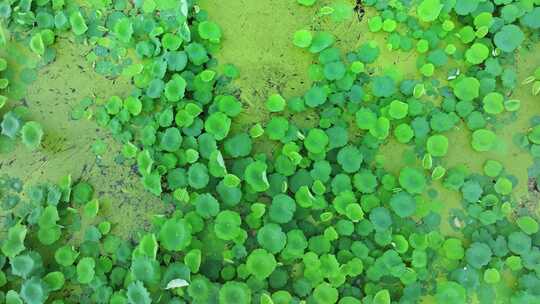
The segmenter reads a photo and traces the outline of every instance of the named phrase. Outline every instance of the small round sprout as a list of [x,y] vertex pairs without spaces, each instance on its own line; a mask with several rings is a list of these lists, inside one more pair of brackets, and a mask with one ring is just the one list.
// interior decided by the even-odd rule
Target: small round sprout
[[540,125],[536,125],[529,131],[528,138],[531,142],[538,145],[539,143],[540,145]]
[[316,303],[335,304],[338,300],[339,294],[337,289],[333,287],[328,283],[324,282],[316,286],[313,292],[313,299],[314,299]]
[[465,258],[468,264],[477,269],[481,269],[482,267],[487,265],[490,261],[492,256],[492,252],[491,248],[487,245],[479,242],[476,242],[471,244],[471,245],[466,251]]
[[422,75],[426,77],[432,77],[435,71],[435,66],[431,63],[426,63],[420,67],[420,71]]
[[364,130],[368,130],[374,127],[377,121],[377,116],[374,112],[369,109],[366,108],[362,108],[356,112],[355,116],[356,120],[356,124],[359,128]]
[[[483,12],[475,16],[474,20],[473,24],[474,22],[475,27],[479,28],[484,27],[489,27],[492,25],[493,21],[493,17],[491,13],[487,12]],[[504,12],[504,7],[503,10]]]
[[319,154],[324,153],[329,142],[329,137],[324,131],[320,129],[314,128],[309,131],[304,141],[304,145],[306,149],[310,152],[315,154]]
[[373,17],[368,20],[368,27],[371,32],[377,32],[381,30],[383,25],[383,21],[381,16],[378,15]]
[[399,184],[408,192],[412,194],[418,194],[423,192],[426,185],[425,177],[422,172],[417,169],[406,167],[400,171],[399,180]]
[[215,139],[219,141],[224,139],[228,134],[230,129],[231,123],[231,119],[221,112],[215,112],[208,117],[204,123],[204,127],[207,132],[214,135]]
[[86,23],[79,10],[75,10],[69,15],[69,20],[73,33],[78,36],[83,35],[88,29]]
[[379,291],[374,295],[372,303],[375,304],[389,304],[391,303],[391,299],[389,291],[387,289],[383,289]]
[[392,219],[390,212],[386,208],[380,207],[379,207],[372,209],[369,215],[369,219],[372,223],[374,227],[377,231],[383,231],[390,228],[393,222]]
[[196,274],[199,270],[201,264],[202,258],[202,253],[200,249],[191,249],[184,257],[184,264],[189,267],[191,272]]
[[105,107],[107,111],[107,113],[112,115],[116,115],[121,111],[122,107],[122,101],[120,97],[116,96],[111,96],[105,105]]
[[396,85],[394,79],[388,76],[374,76],[376,77],[372,77],[371,87],[372,89],[373,95],[377,97],[389,97],[396,93],[397,90]]
[[354,185],[360,192],[365,193],[374,193],[378,184],[377,178],[371,171],[364,169],[363,169],[354,175]]
[[200,156],[198,151],[190,148],[185,150],[185,154],[186,160],[188,163],[192,164],[198,161],[199,157]]
[[490,269],[486,269],[483,276],[485,282],[489,284],[495,284],[499,283],[501,278],[500,274],[498,270],[494,268],[488,268]]
[[271,205],[269,209],[269,214],[270,218],[273,222],[283,224],[288,222],[292,220],[296,209],[296,202],[292,198],[287,195],[283,194],[279,194],[273,197]]
[[363,155],[355,146],[349,145],[339,150],[337,157],[337,161],[340,165],[343,170],[348,173],[353,173],[359,170],[363,161]]
[[20,294],[21,298],[26,302],[24,303],[32,304],[45,303],[48,296],[48,292],[46,287],[41,279],[37,277],[34,277],[29,280],[26,280],[21,286]]
[[158,238],[162,247],[167,250],[172,251],[180,251],[187,247],[191,243],[192,235],[192,229],[190,225],[183,219],[178,219],[172,218],[165,221],[160,230]]
[[199,162],[194,164],[189,167],[188,172],[188,182],[190,186],[196,189],[202,189],[208,185],[210,178],[210,177],[208,173],[208,169],[204,164]]
[[56,250],[54,256],[55,260],[58,264],[63,266],[66,267],[71,266],[75,261],[79,254],[71,247],[66,245],[64,245]]
[[460,239],[452,238],[447,238],[443,244],[443,247],[444,253],[446,257],[447,258],[451,260],[461,260],[465,255],[465,251],[463,247],[462,242]]
[[244,133],[240,133],[227,139],[224,145],[224,149],[226,153],[235,158],[248,156],[252,149],[252,141],[248,134]]
[[142,183],[145,189],[149,191],[151,193],[157,196],[158,196],[162,193],[161,180],[161,175],[156,171],[157,172],[152,172],[148,174],[144,174],[142,177]]
[[429,43],[428,41],[424,39],[420,39],[417,44],[416,48],[418,52],[422,54],[423,53],[427,52],[429,49]]
[[127,298],[128,303],[141,304],[148,304],[152,303],[149,292],[148,291],[144,286],[144,284],[140,281],[133,281],[128,285],[126,294],[128,299]]
[[318,53],[329,47],[333,45],[335,41],[335,37],[331,34],[327,32],[317,32],[314,36],[312,40],[312,42],[308,50],[312,53]]
[[482,152],[489,151],[494,148],[497,139],[496,135],[492,131],[485,129],[481,129],[474,131],[472,135],[472,142],[471,142],[473,149],[479,152]]
[[32,150],[36,150],[41,144],[44,133],[42,127],[39,123],[32,121],[25,123],[21,130],[22,141],[25,146]]
[[446,19],[448,20],[444,20],[444,21],[442,25],[443,29],[448,32],[452,31],[455,27],[454,21]]
[[325,88],[317,86],[313,86],[305,93],[304,98],[306,105],[312,108],[318,107],[319,106],[325,103],[327,100],[328,95],[325,89]]
[[192,278],[191,283],[187,288],[187,292],[189,296],[191,296],[194,300],[203,302],[208,300],[211,295],[212,286],[210,281],[206,277],[202,276],[196,276]]
[[352,203],[347,205],[345,211],[346,216],[353,222],[357,222],[363,219],[364,217],[364,212],[359,204]]
[[266,104],[266,108],[271,112],[280,112],[284,110],[286,106],[286,102],[284,98],[281,95],[277,94],[273,94],[267,99]]
[[262,133],[266,133],[271,140],[280,140],[285,137],[287,132],[289,128],[289,124],[288,120],[282,117],[272,117],[270,121],[266,126],[266,130]]
[[160,141],[160,148],[168,152],[174,152],[178,151],[182,143],[183,138],[182,137],[180,130],[177,128],[171,127],[173,128],[167,128],[163,134]]
[[249,133],[252,138],[256,138],[262,136],[264,133],[264,129],[259,122],[250,128]]
[[252,304],[251,297],[251,291],[248,285],[244,283],[233,281],[228,281],[220,288],[219,293],[219,304]]
[[487,113],[492,114],[499,114],[503,112],[504,110],[504,98],[502,94],[495,92],[491,92],[486,95],[483,99],[483,108]]
[[202,194],[198,195],[194,202],[197,214],[199,214],[202,218],[207,219],[216,216],[219,212],[219,204],[217,200],[211,194],[207,193]]
[[440,13],[443,6],[440,1],[441,0],[422,0],[418,6],[417,7],[417,15],[420,20],[424,22],[430,22],[435,21],[438,17]]
[[457,50],[456,46],[453,44],[448,44],[445,48],[445,53],[449,55],[453,55]]
[[485,174],[490,177],[496,177],[501,173],[503,169],[503,165],[499,162],[495,160],[487,160],[483,167],[484,173]]
[[509,112],[515,112],[519,110],[521,106],[521,101],[517,99],[510,99],[504,101],[504,109]]
[[519,27],[513,24],[503,26],[495,35],[494,38],[494,42],[497,47],[504,52],[513,52],[517,48],[518,48],[523,41],[525,37],[523,33]]
[[54,291],[60,290],[63,286],[65,282],[65,278],[63,273],[58,271],[54,271],[56,272],[51,272],[42,278],[44,282],[49,289],[49,290]]
[[406,117],[408,113],[408,109],[409,107],[407,103],[397,100],[395,100],[390,103],[388,112],[390,116],[394,119],[401,119]]
[[489,54],[489,50],[487,46],[481,43],[475,43],[465,52],[465,56],[468,63],[475,64],[475,65],[481,63],[488,58]]
[[85,257],[81,259],[77,265],[77,281],[82,284],[88,284],[93,280],[95,273],[95,260],[91,257]]
[[220,111],[226,114],[227,116],[232,117],[236,117],[242,110],[242,106],[240,102],[233,96],[229,95],[223,95],[216,97],[216,99],[219,111]]
[[114,26],[113,31],[116,37],[121,41],[125,43],[128,43],[131,39],[134,32],[133,25],[130,19],[126,17],[122,17],[117,21],[116,22]]
[[365,67],[364,63],[360,61],[355,61],[351,63],[350,68],[351,71],[356,74],[362,73],[364,71]]
[[209,69],[202,71],[199,75],[201,80],[204,82],[210,82],[215,79],[216,73],[216,72],[212,70],[207,70]]
[[521,257],[517,256],[509,256],[506,260],[505,262],[508,267],[513,271],[518,271],[523,268],[522,264],[522,260]]
[[394,130],[393,134],[397,141],[401,143],[408,143],[412,139],[414,135],[414,131],[413,130],[408,124],[404,123],[402,123],[397,126]]
[[270,186],[268,181],[266,171],[268,166],[264,162],[256,161],[249,164],[245,169],[244,178],[247,184],[251,186],[255,191],[259,192],[263,192],[267,190]]
[[37,266],[33,258],[29,255],[23,254],[25,255],[19,255],[11,259],[10,260],[11,272],[15,275],[24,278],[28,278],[29,276],[35,268]]
[[539,225],[537,221],[531,217],[529,216],[522,216],[516,220],[516,222],[519,228],[524,232],[529,235],[533,235],[539,231]]
[[79,182],[73,187],[72,192],[72,199],[75,204],[79,204],[80,205],[85,204],[91,200],[93,198],[94,194],[94,189],[89,183],[85,182]]
[[61,230],[59,225],[53,224],[54,225],[46,226],[41,226],[38,231],[38,238],[42,244],[46,245],[50,245],[57,241],[60,238],[61,234]]
[[532,243],[532,239],[526,234],[520,231],[519,232],[515,232],[511,233],[508,237],[508,247],[510,250],[512,252],[519,255],[523,255],[530,251],[531,249]]
[[441,157],[446,155],[448,151],[448,140],[446,136],[442,135],[434,135],[429,137],[426,144],[426,148],[429,153],[433,156],[437,157]]
[[326,79],[332,81],[338,80],[344,77],[346,72],[346,66],[340,61],[336,61],[334,62],[330,62],[324,65],[324,67],[323,72]]
[[274,255],[263,249],[256,249],[251,252],[247,259],[246,264],[247,269],[249,273],[259,280],[263,280],[270,276],[275,269],[277,264]]
[[224,184],[228,187],[235,187],[239,186],[241,181],[240,178],[233,174],[226,174],[223,179]]
[[166,49],[170,51],[176,51],[181,46],[182,42],[182,38],[177,35],[170,33],[166,33],[161,37],[162,46]]
[[311,45],[313,38],[313,37],[310,31],[306,30],[299,30],[294,33],[293,42],[294,45],[301,48],[307,48]]
[[369,133],[374,137],[380,140],[383,140],[387,138],[389,134],[390,126],[390,121],[388,118],[384,117],[378,117],[374,125],[370,130],[369,128]]
[[441,282],[437,283],[437,288],[435,296],[436,303],[467,303],[466,297],[467,293],[465,288],[459,284],[455,282],[451,281],[447,281],[445,282]]
[[415,213],[416,209],[416,201],[414,197],[406,192],[398,192],[400,193],[394,194],[390,200],[390,205],[392,209],[399,217],[404,218],[411,216]]
[[185,79],[181,76],[178,74],[174,74],[171,78],[166,84],[164,90],[165,97],[171,102],[175,102],[179,101],[184,97],[187,84]]
[[30,40],[30,49],[35,53],[39,55],[44,55],[45,51],[45,46],[43,41],[42,36],[40,33],[33,34]]
[[7,136],[11,138],[15,138],[20,130],[22,124],[20,119],[15,113],[10,111],[11,112],[8,112],[4,115],[1,123],[0,126],[2,130],[2,134]]
[[446,168],[445,168],[441,166],[437,166],[433,169],[432,174],[432,180],[438,180],[442,178],[446,173]]
[[389,33],[395,31],[397,27],[397,23],[395,20],[391,19],[386,19],[383,21],[382,30]]
[[464,77],[457,79],[454,85],[454,93],[460,100],[469,101],[473,100],[479,96],[480,82],[476,78],[470,77]]
[[499,177],[496,182],[494,186],[495,191],[499,194],[503,195],[507,195],[511,193],[513,188],[513,184],[512,183],[508,178],[504,177]]
[[257,240],[260,246],[268,251],[273,254],[276,254],[282,250],[285,246],[286,242],[286,234],[282,231],[281,227],[276,224],[272,223],[268,223],[258,230],[257,235]]
[[204,21],[198,24],[198,32],[201,37],[202,38],[210,41],[214,43],[219,43],[220,39],[221,39],[222,33],[220,28],[216,23],[209,21]]
[[240,227],[241,223],[241,219],[239,214],[233,211],[226,210],[220,212],[217,216],[215,220],[214,231],[218,238],[227,241],[232,240],[241,234],[242,230]]

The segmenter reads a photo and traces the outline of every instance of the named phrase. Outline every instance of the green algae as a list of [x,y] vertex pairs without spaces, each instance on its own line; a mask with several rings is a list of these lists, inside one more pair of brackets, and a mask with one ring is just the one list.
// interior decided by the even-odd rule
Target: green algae
[[[212,18],[224,26],[224,50],[218,53],[218,57],[221,61],[234,63],[240,67],[242,76],[235,83],[240,93],[241,100],[248,109],[238,119],[240,124],[249,125],[269,116],[263,105],[266,98],[271,93],[279,93],[287,97],[296,95],[308,88],[310,84],[305,72],[311,61],[311,55],[299,52],[290,45],[290,37],[284,38],[298,28],[324,29],[330,25],[319,20],[304,18],[299,23],[290,4],[273,5],[269,16],[251,13],[269,8],[269,3],[254,1],[247,3],[239,1],[233,3],[222,4],[218,3],[207,4]],[[513,118],[510,124],[502,123],[498,126],[499,145],[492,152],[479,154],[470,148],[470,132],[465,131],[465,126],[459,125],[447,135],[451,143],[449,153],[443,160],[444,166],[448,168],[463,164],[472,172],[480,172],[486,159],[496,159],[502,162],[507,172],[516,176],[520,182],[516,190],[517,195],[527,196],[527,169],[532,163],[532,158],[525,152],[514,145],[513,138],[516,133],[523,133],[528,129],[531,116],[539,110],[528,90],[517,89],[511,97],[522,100],[522,107],[517,118]],[[75,150],[73,158],[63,157],[61,162],[45,158],[46,163],[38,167],[33,155],[29,156],[20,151],[26,160],[30,160],[31,165],[16,168],[43,169],[57,164],[62,168],[72,166],[72,172],[81,172],[80,178],[90,180],[106,190],[106,195],[125,187],[110,186],[110,180],[132,176],[128,171],[113,167],[114,160],[106,157],[97,161],[91,156],[86,156],[86,151]],[[385,47],[385,40],[381,34],[373,34],[365,31],[367,21],[359,22],[355,19],[350,22],[354,25],[341,33],[339,26],[334,29],[338,37],[343,38],[338,44],[344,49],[353,49],[363,42],[371,40],[377,41],[382,46],[382,53],[375,71],[390,74],[398,78],[416,73],[415,55],[389,53]],[[414,151],[392,140],[383,146],[384,167],[396,174],[403,162],[413,165],[420,165],[414,160]],[[447,221],[449,208],[460,208],[460,197],[458,193],[448,191],[442,188],[438,182],[431,186],[438,193],[438,197],[433,200],[431,208],[443,213],[443,227]],[[47,157],[47,151],[58,151],[61,155],[65,143],[78,142],[63,135],[69,131],[64,129],[54,132],[54,128],[61,121],[55,121],[57,113],[49,113],[54,117],[52,122],[44,127],[53,130],[47,137],[45,148],[42,157]],[[518,77],[531,74],[531,67],[538,66],[538,60],[533,51],[521,50],[518,68]],[[84,135],[86,144],[95,138],[102,138],[109,146],[114,147],[113,142],[105,134],[93,131],[91,125],[82,122],[80,126],[76,124],[70,126],[78,127],[77,136]],[[39,85],[49,85],[46,75],[55,75],[40,72],[36,84],[29,91],[29,101],[49,96],[39,89]],[[99,92],[107,92],[103,97],[123,93],[116,83],[105,82],[94,84]],[[245,29],[231,23],[226,26],[227,20],[219,20],[221,14],[232,20],[238,20],[233,15],[252,24]],[[156,212],[143,208],[132,212],[121,209],[126,215],[135,217]],[[33,109],[47,109],[45,104],[37,102],[31,105],[31,114],[45,121],[50,118],[33,113]],[[251,35],[231,35],[226,34],[231,28]],[[79,79],[70,72],[64,80]],[[38,178],[37,173],[24,176],[30,180]],[[276,58],[283,58],[284,64],[276,66]],[[80,163],[88,164],[91,169],[79,168]],[[119,202],[111,202],[109,209],[114,209]],[[273,39],[254,39],[254,37],[267,37],[268,33]],[[396,67],[384,69],[389,63],[394,63]],[[503,282],[508,285],[509,280],[503,273]],[[133,223],[127,223],[128,231],[132,231]],[[122,220],[117,220],[118,225],[126,225]],[[280,22],[275,22],[275,16],[280,16]],[[303,121],[304,116],[292,118]],[[452,233],[449,227],[442,232]],[[73,160],[78,163],[66,165]],[[135,208],[147,206],[136,204]],[[289,16],[292,20],[288,20],[282,16]],[[55,139],[62,143],[55,145]],[[59,53],[58,65],[62,58]],[[236,8],[236,12],[227,11]],[[246,50],[245,54],[237,50]],[[136,194],[138,199],[143,196]],[[78,85],[84,86],[84,81]],[[106,178],[112,178],[105,183]]]
[[[73,181],[87,181],[103,191],[101,196],[104,200],[102,208],[106,218],[112,222],[115,233],[128,237],[149,223],[152,215],[164,211],[164,205],[157,199],[139,187],[140,180],[135,172],[123,164],[118,163],[115,151],[120,151],[121,147],[107,132],[96,127],[95,122],[85,119],[72,121],[71,116],[73,110],[84,97],[91,96],[102,99],[114,95],[122,95],[130,90],[131,85],[122,79],[111,80],[95,73],[83,56],[88,53],[88,48],[82,48],[68,40],[60,39],[57,43],[58,52],[56,61],[38,70],[36,80],[30,84],[21,83],[19,73],[13,75],[13,83],[21,85],[10,97],[11,106],[18,104],[28,107],[28,118],[41,122],[45,133],[42,150],[30,151],[20,143],[11,154],[2,155],[0,166],[2,172],[11,176],[21,178],[25,184],[32,184],[43,181],[58,181],[63,177],[71,173]],[[97,140],[103,141],[110,151],[102,156],[96,157],[90,146]],[[9,63],[17,67],[16,72],[20,72],[24,65],[33,62],[24,58],[7,56]]]

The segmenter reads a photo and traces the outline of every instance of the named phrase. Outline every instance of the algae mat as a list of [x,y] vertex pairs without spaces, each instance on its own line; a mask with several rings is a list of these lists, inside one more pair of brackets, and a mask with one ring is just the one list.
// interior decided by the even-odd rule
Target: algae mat
[[[93,68],[85,59],[88,49],[66,39],[60,39],[56,44],[58,53],[56,61],[38,70],[35,81],[19,88],[26,96],[20,101],[29,108],[28,119],[41,122],[46,133],[42,149],[31,152],[21,144],[11,153],[0,156],[0,173],[21,179],[27,185],[48,182],[56,182],[66,175],[71,175],[74,182],[87,181],[99,188],[98,196],[103,199],[104,216],[116,225],[115,232],[125,236],[129,236],[148,224],[149,216],[164,208],[160,201],[140,187],[140,179],[134,170],[116,162],[115,157],[121,146],[112,139],[107,130],[103,130],[90,120],[75,120],[71,118],[73,109],[85,97],[105,98],[112,95],[127,95],[130,91],[131,85],[121,80],[110,80],[94,72]],[[92,148],[96,141],[105,143],[109,152],[97,157]],[[9,64],[17,65],[16,58],[8,56]],[[21,81],[13,75],[15,83]]]
[[[29,106],[31,119],[43,122],[46,133],[44,149],[32,153],[21,147],[0,159],[0,172],[18,177],[29,183],[48,180],[54,181],[71,172],[75,180],[88,180],[102,191],[111,208],[120,212],[110,212],[111,221],[117,223],[124,235],[148,221],[150,213],[166,209],[160,201],[139,187],[139,178],[133,170],[117,163],[113,152],[97,157],[92,151],[92,145],[96,140],[104,142],[110,151],[118,151],[120,147],[110,136],[106,130],[101,130],[91,121],[70,119],[71,112],[81,99],[89,96],[102,98],[113,95],[127,96],[131,86],[120,79],[111,80],[95,73],[84,57],[89,51],[66,39],[60,39],[57,43],[58,56],[54,62],[39,70],[35,80],[28,85],[28,95],[21,102]],[[292,33],[299,29],[325,30],[330,31],[338,37],[337,46],[345,52],[354,50],[364,42],[373,40],[384,47],[386,41],[385,34],[373,34],[367,30],[367,19],[373,13],[369,9],[363,18],[357,15],[346,21],[337,23],[316,17],[318,9],[301,7],[292,1],[252,1],[248,0],[218,1],[202,0],[201,5],[224,30],[223,45],[216,55],[220,63],[233,63],[239,68],[241,75],[235,82],[246,109],[238,123],[249,126],[255,122],[263,121],[270,117],[262,105],[268,95],[279,92],[288,98],[301,95],[311,85],[307,72],[314,59],[312,55],[292,45]],[[520,182],[516,193],[521,197],[527,197],[527,168],[532,165],[532,159],[527,152],[519,149],[513,142],[513,134],[526,132],[535,113],[540,113],[540,105],[527,87],[520,87],[512,96],[522,100],[522,108],[519,116],[501,124],[499,132],[504,144],[494,152],[479,154],[470,148],[470,134],[463,129],[452,131],[449,157],[444,162],[448,166],[463,164],[472,171],[479,171],[487,158],[501,161],[510,173],[516,176]],[[405,76],[416,74],[415,55],[391,52],[383,48],[383,53],[373,73],[382,72],[389,62]],[[381,149],[385,159],[385,167],[392,172],[396,172],[402,163],[414,162],[414,150],[391,141]],[[540,47],[521,50],[517,66],[519,81],[527,77],[540,62],[537,54]],[[445,190],[439,184],[434,186],[444,207],[459,208],[459,195]],[[19,85],[15,94],[24,95],[25,86]]]

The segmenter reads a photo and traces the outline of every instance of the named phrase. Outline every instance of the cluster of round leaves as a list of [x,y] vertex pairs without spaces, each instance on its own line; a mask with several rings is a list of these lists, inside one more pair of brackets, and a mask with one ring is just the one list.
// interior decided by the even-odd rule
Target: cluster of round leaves
[[[44,134],[42,126],[38,123],[33,121],[27,121],[27,108],[23,107],[15,107],[10,110],[3,113],[0,120],[0,153],[8,153],[13,151],[16,147],[17,139],[21,139],[22,143],[30,150],[35,150],[40,147]],[[7,78],[0,78],[0,92],[6,91],[8,90],[9,82]],[[0,110],[8,108],[8,98],[0,93]],[[8,67],[8,62],[4,59],[0,57],[0,72],[5,72]]]
[[[184,297],[195,303],[252,303],[293,303],[306,299],[315,303],[357,303],[362,300],[389,304],[391,300],[418,301],[424,288],[439,274],[432,259],[437,255],[450,260],[451,271],[463,266],[485,271],[486,284],[496,284],[497,271],[483,241],[476,246],[448,241],[438,232],[440,217],[429,201],[422,197],[432,180],[440,179],[451,188],[462,192],[465,202],[477,202],[486,190],[472,181],[462,185],[454,170],[446,171],[442,162],[452,143],[446,133],[463,121],[472,131],[472,148],[480,152],[495,149],[497,141],[484,116],[518,110],[519,102],[507,100],[498,93],[489,94],[497,77],[511,89],[513,70],[502,68],[498,58],[489,58],[493,47],[479,41],[471,44],[468,52],[456,54],[455,48],[471,43],[469,30],[455,31],[457,40],[441,52],[436,48],[444,43],[437,34],[411,21],[414,37],[401,36],[395,30],[394,12],[386,7],[386,13],[380,15],[381,29],[390,33],[392,46],[396,43],[405,49],[417,41],[422,76],[430,77],[451,58],[465,60],[470,66],[469,73],[449,75],[450,86],[441,88],[427,80],[405,79],[392,70],[384,75],[370,76],[370,65],[376,61],[381,51],[377,43],[369,41],[344,57],[334,45],[336,39],[331,33],[300,30],[293,34],[293,44],[317,56],[319,61],[308,70],[314,85],[302,96],[288,99],[277,93],[262,101],[271,118],[252,126],[235,128],[234,122],[242,113],[241,101],[224,91],[224,85],[238,73],[230,66],[220,76],[210,55],[221,34],[200,12],[195,18],[194,42],[167,37],[168,45],[157,55],[146,51],[141,44],[136,50],[148,63],[133,69],[133,80],[138,89],[128,98],[110,97],[97,112],[98,123],[111,129],[114,135],[125,144],[122,155],[128,164],[136,164],[147,189],[175,206],[177,211],[172,217],[159,221],[149,239],[159,243],[159,252],[177,252],[187,264],[199,249],[202,257]],[[395,176],[383,170],[376,156],[379,145],[392,138],[403,144],[416,144],[423,167],[406,166]],[[448,281],[436,285],[436,298],[442,302],[464,302],[468,292],[459,285],[460,279],[448,276]],[[514,186],[513,179],[501,175],[490,189],[495,197],[508,197]],[[293,114],[313,111],[317,118],[312,125],[296,124]],[[434,22],[446,8],[432,9],[433,1],[425,1],[423,10],[435,15],[424,18],[423,22]],[[269,154],[256,154],[258,143],[278,143]],[[471,31],[477,28],[479,40],[488,17],[479,17]],[[441,107],[432,107],[425,101],[437,95],[443,96]],[[503,219],[488,212],[479,222],[484,224]],[[151,297],[155,296],[150,281],[140,281]],[[460,256],[457,247],[470,253],[466,257],[444,256],[445,251]],[[383,279],[399,282],[392,287],[382,288]],[[442,26],[449,35],[454,30],[454,25],[447,22]],[[474,72],[478,64],[486,64],[486,73]],[[354,284],[359,276],[364,280],[362,287]],[[307,7],[315,1],[300,1]],[[378,28],[375,20],[369,28]]]
[[[14,107],[8,104],[8,99],[7,95],[9,88],[9,80],[6,75],[8,72],[9,65],[6,59],[0,57],[0,111],[4,111],[0,117],[0,154],[11,152],[15,149],[16,143],[16,139],[20,138],[23,144],[32,151],[39,148],[44,134],[41,124],[33,121],[27,121],[26,116],[27,109],[20,107]],[[0,47],[4,46],[6,41],[0,37]],[[12,108],[8,111],[3,110],[8,108]],[[1,5],[7,5],[6,2]],[[5,16],[0,16],[1,17],[8,18]]]
[[[0,297],[3,303],[44,303],[50,299],[53,303],[65,303],[60,299],[53,300],[70,284],[88,284],[94,277],[95,260],[92,258],[75,251],[71,245],[55,246],[68,239],[68,235],[81,232],[81,220],[92,221],[97,215],[97,201],[87,202],[83,205],[74,203],[74,201],[82,201],[81,190],[84,184],[80,184],[71,190],[70,177],[65,177],[59,184],[39,185],[26,188],[23,195],[23,183],[15,178],[4,176],[0,179],[2,209],[5,215],[6,234],[1,243],[0,252]],[[103,221],[96,225],[88,225],[84,238],[89,242],[85,245],[92,251],[93,242],[110,232],[111,223]],[[55,247],[54,262],[49,263],[45,257],[52,255],[49,246]],[[81,208],[81,214],[74,208]]]
[[[513,63],[515,53],[521,48],[538,41],[537,31],[540,25],[536,18],[540,13],[540,7],[533,3],[523,6],[510,1],[462,1],[452,2],[436,0],[421,0],[416,8],[416,16],[406,14],[406,6],[389,7],[374,1],[367,1],[364,5],[373,6],[381,12],[368,20],[369,29],[373,32],[383,31],[388,33],[388,49],[408,52],[416,48],[418,54],[417,67],[423,77],[432,77],[437,68],[444,71],[450,60],[466,62],[464,66],[450,70],[447,75],[437,74],[451,80],[450,87],[461,104],[462,112],[468,108],[465,119],[468,127],[473,131],[485,128],[487,123],[497,121],[495,116],[508,112],[514,112],[520,109],[520,101],[512,97],[512,91],[516,88],[517,76]],[[480,131],[471,143],[474,150],[486,151],[495,148],[495,140],[490,134]],[[455,15],[470,18],[468,23],[456,23]],[[540,91],[540,83],[533,86],[533,94]],[[525,83],[534,82],[536,77],[532,76],[526,79]],[[477,100],[483,102],[480,110],[474,105]],[[472,108],[468,102],[473,102]],[[498,85],[499,80],[502,86]]]
[[[481,152],[496,149],[497,139],[487,122],[491,116],[518,110],[520,102],[503,97],[515,86],[515,72],[507,63],[531,29],[537,29],[538,7],[481,6],[480,1],[463,1],[447,4],[437,0],[421,0],[413,17],[404,13],[404,7],[368,0],[363,2],[381,11],[369,21],[369,30],[387,32],[389,50],[417,50],[421,55],[418,64],[422,79],[404,79],[395,69],[372,77],[372,66],[382,50],[371,40],[345,56],[334,46],[336,39],[331,33],[301,30],[293,34],[293,44],[319,57],[308,71],[313,84],[304,95],[289,99],[275,93],[262,101],[271,118],[250,127],[233,124],[242,115],[243,105],[226,87],[239,71],[227,65],[220,74],[213,54],[218,48],[222,30],[187,1],[115,2],[116,13],[105,16],[57,1],[43,3],[29,42],[31,50],[45,58],[54,58],[52,30],[70,30],[80,39],[86,38],[96,46],[91,56],[117,58],[118,66],[104,59],[95,66],[98,71],[131,77],[136,89],[126,98],[115,96],[99,102],[94,118],[124,144],[120,160],[137,168],[145,188],[176,208],[172,216],[156,216],[150,230],[137,236],[136,245],[110,234],[111,223],[97,221],[99,201],[93,198],[93,187],[81,181],[71,189],[68,182],[31,191],[32,205],[22,203],[16,210],[2,248],[1,268],[7,271],[11,289],[3,295],[7,303],[41,303],[60,294],[65,281],[82,287],[79,303],[151,303],[157,300],[172,303],[300,303],[333,304],[418,302],[425,290],[434,290],[439,303],[466,303],[469,289],[488,290],[479,296],[488,304],[505,269],[524,275],[511,301],[518,303],[537,302],[535,266],[539,250],[533,237],[539,230],[535,219],[525,214],[513,215],[510,195],[516,183],[495,160],[485,164],[485,178],[467,175],[461,168],[445,169],[442,165],[451,143],[446,133],[463,121],[472,131],[472,149]],[[441,180],[447,188],[461,192],[466,208],[466,218],[455,217],[454,225],[467,221],[466,242],[439,234],[440,217],[434,204],[423,195],[434,180]],[[379,146],[391,138],[402,144],[415,144],[423,166],[405,166],[396,175],[386,172],[378,153]],[[427,80],[451,59],[466,61],[467,71],[449,73],[449,88]],[[28,250],[27,233],[34,233],[42,245],[58,245],[51,268],[45,268],[39,251]],[[1,12],[28,29],[34,22],[26,19],[31,4],[19,3],[16,11],[4,3]],[[320,13],[340,20],[349,15],[347,6],[322,7]],[[81,232],[84,240],[77,248],[61,241],[64,230]],[[293,115],[310,111],[316,118],[312,124],[298,124]],[[457,28],[450,15],[471,16],[472,24]],[[259,144],[274,143],[270,154],[257,153]],[[433,107],[427,100],[442,96],[441,107]],[[137,64],[125,57],[128,48],[137,56]],[[500,235],[494,235],[496,225],[510,227]],[[297,0],[303,6],[313,6],[316,0]],[[26,137],[36,139],[38,133],[33,126]],[[525,31],[513,24],[517,19],[530,30]],[[405,35],[397,29],[406,24],[410,28]],[[82,231],[82,221],[94,223]],[[432,286],[441,275],[448,279]],[[105,38],[100,26],[110,28]],[[495,87],[500,79],[503,89]]]
[[16,146],[16,139],[20,138],[22,143],[29,149],[33,151],[39,148],[41,145],[44,134],[43,128],[38,122],[32,121],[24,121],[22,117],[26,116],[27,109],[19,107],[5,113],[0,123],[1,132],[0,139],[0,153],[8,153],[13,151]]

